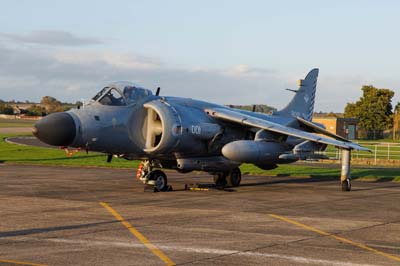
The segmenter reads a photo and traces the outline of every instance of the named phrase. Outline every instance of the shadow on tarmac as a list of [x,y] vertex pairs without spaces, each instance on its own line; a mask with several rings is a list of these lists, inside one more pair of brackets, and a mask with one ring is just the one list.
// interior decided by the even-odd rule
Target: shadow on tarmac
[[99,222],[95,223],[91,223],[74,225],[62,226],[58,226],[42,228],[36,228],[20,230],[4,232],[0,232],[0,238],[4,238],[18,236],[23,236],[27,235],[45,233],[58,231],[71,230],[94,227],[101,225],[117,223],[121,222],[117,220],[113,220],[111,221]]

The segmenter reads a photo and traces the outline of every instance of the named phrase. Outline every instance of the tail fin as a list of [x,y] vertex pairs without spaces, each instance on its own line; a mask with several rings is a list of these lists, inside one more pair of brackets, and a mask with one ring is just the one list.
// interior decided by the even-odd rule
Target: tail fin
[[301,117],[306,120],[311,121],[312,119],[314,107],[316,88],[317,81],[319,69],[315,68],[310,71],[307,75],[304,80],[299,80],[299,88],[297,91],[293,91],[296,93],[292,100],[286,107],[279,111],[273,114],[289,117]]

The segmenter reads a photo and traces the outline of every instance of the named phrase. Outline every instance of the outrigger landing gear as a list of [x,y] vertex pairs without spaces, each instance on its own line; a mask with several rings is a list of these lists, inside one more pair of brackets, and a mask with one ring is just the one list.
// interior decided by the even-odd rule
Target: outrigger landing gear
[[215,174],[214,177],[214,181],[217,187],[223,187],[228,186],[233,187],[237,187],[240,185],[241,179],[241,172],[239,168],[235,168],[228,172],[220,172]]
[[145,186],[145,191],[149,189],[151,189],[155,192],[162,191],[167,191],[172,190],[172,187],[168,185],[167,177],[165,173],[163,171],[159,170],[153,170],[153,168],[158,167],[159,167],[159,165],[151,161],[147,160],[143,162],[139,165],[139,166],[137,174],[137,178],[141,180]]
[[350,150],[342,149],[342,157],[341,176],[341,183],[342,191],[351,191],[351,185],[350,166],[351,152]]

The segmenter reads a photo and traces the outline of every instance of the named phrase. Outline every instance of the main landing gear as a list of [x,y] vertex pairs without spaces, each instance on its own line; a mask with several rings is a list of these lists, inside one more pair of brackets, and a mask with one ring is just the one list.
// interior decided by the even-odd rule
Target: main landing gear
[[216,186],[218,187],[222,187],[222,188],[227,186],[232,187],[237,187],[240,185],[241,179],[241,172],[239,168],[235,168],[228,172],[223,172],[215,173],[214,176],[214,181]]
[[151,161],[147,160],[143,162],[139,165],[139,166],[137,174],[137,179],[141,180],[145,186],[145,190],[150,189],[151,189],[156,192],[159,191],[167,191],[172,190],[172,188],[168,183],[167,177],[165,173],[163,171],[159,170],[152,170],[156,167],[160,167],[160,165],[158,165]]

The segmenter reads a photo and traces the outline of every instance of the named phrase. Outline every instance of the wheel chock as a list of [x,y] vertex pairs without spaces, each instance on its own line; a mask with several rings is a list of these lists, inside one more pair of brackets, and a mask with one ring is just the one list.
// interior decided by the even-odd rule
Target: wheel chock
[[210,187],[209,185],[195,184],[185,184],[185,190],[194,191],[208,191]]

